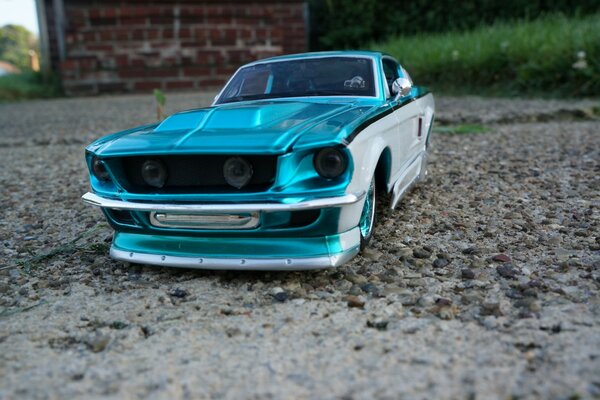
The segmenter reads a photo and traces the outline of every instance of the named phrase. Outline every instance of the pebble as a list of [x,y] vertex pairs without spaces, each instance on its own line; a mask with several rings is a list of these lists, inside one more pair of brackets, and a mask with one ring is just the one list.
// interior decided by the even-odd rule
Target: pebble
[[443,268],[449,265],[450,263],[450,261],[448,259],[444,258],[436,258],[438,259],[434,260],[433,264],[432,264],[434,268]]
[[517,269],[512,266],[512,264],[503,264],[505,265],[498,266],[497,269],[498,274],[504,278],[511,279],[516,279],[516,277],[519,272]]
[[492,260],[498,262],[506,263],[511,261],[510,257],[504,254],[499,254],[492,257]]
[[426,250],[423,248],[418,248],[413,250],[413,256],[418,259],[427,259],[431,257],[431,252]]
[[367,327],[376,329],[380,331],[386,331],[388,327],[389,321],[385,320],[381,320],[377,319],[377,320],[370,321],[372,320],[367,320],[366,325]]
[[111,340],[111,336],[107,334],[95,333],[86,340],[86,344],[89,346],[90,350],[96,353],[103,351],[107,347]]
[[467,268],[463,268],[461,271],[461,275],[462,279],[470,280],[475,278],[475,272],[471,269]]
[[347,295],[345,299],[349,308],[364,308],[366,301],[366,300],[363,296],[359,296],[349,295],[348,297]]
[[5,283],[0,283],[0,294],[5,294],[10,293],[11,289],[11,286]]
[[277,293],[273,296],[276,301],[280,302],[284,302],[287,300],[289,296],[287,292],[283,291]]
[[188,296],[189,294],[190,293],[186,290],[181,288],[177,288],[172,290],[168,293],[168,294],[173,297],[178,298],[184,298]]

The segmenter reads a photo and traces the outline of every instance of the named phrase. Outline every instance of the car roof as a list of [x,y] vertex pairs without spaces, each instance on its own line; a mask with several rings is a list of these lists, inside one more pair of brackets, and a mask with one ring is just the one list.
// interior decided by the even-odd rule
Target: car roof
[[259,64],[266,62],[289,60],[298,59],[303,59],[323,57],[327,57],[329,56],[333,57],[338,56],[350,57],[354,56],[359,57],[364,57],[379,58],[388,55],[383,53],[374,51],[361,51],[353,50],[351,51],[332,51],[312,52],[292,54],[271,57],[259,60],[246,64],[247,65]]

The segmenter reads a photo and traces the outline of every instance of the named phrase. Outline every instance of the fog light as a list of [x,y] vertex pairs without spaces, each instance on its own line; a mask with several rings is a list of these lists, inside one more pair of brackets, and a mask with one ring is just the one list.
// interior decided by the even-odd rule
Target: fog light
[[105,181],[105,182],[110,180],[110,175],[108,171],[104,162],[96,157],[93,157],[91,164],[92,166],[92,171],[94,175],[97,179],[101,181]]
[[142,177],[145,183],[150,186],[158,188],[162,188],[166,182],[168,174],[166,168],[164,164],[161,160],[154,159],[150,159],[145,161],[142,166]]
[[246,160],[240,157],[231,157],[224,162],[223,170],[224,178],[228,184],[239,189],[243,187],[248,184],[252,177],[253,173],[252,165]]
[[347,164],[345,155],[339,150],[332,147],[319,150],[314,157],[314,166],[319,175],[324,178],[331,179],[338,177],[346,170]]

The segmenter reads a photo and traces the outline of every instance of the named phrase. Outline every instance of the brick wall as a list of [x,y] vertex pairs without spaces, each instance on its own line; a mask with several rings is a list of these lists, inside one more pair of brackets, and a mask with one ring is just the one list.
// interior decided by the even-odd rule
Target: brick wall
[[65,39],[66,43],[66,58],[57,64],[66,92],[73,94],[96,94],[106,92],[141,92],[159,88],[165,90],[203,89],[220,87],[241,64],[257,59],[280,54],[307,51],[306,2],[293,0],[246,0],[106,1],[63,0],[66,17]]

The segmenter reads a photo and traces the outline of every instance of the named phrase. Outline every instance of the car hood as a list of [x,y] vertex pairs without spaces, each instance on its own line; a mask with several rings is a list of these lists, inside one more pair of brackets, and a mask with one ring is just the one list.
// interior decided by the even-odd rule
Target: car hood
[[178,113],[169,117],[159,124],[146,126],[114,134],[92,143],[87,149],[103,156],[147,154],[237,153],[258,154],[280,154],[296,147],[312,147],[340,143],[368,115],[380,107],[373,101],[351,99],[331,101],[259,101],[228,104]]

